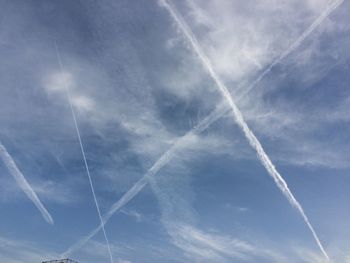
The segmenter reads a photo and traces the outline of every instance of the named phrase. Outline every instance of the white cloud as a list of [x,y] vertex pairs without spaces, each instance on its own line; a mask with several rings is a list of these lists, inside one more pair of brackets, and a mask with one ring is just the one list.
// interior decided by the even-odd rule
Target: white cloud
[[[45,77],[47,78],[43,80],[43,86],[48,93],[50,99],[55,100],[62,100],[60,104],[63,104],[64,102],[68,103],[67,90],[70,93],[72,105],[80,112],[92,112],[95,108],[95,101],[91,98],[84,94],[80,94],[83,90],[77,88],[77,85],[73,73],[66,71],[62,72],[54,72]],[[56,106],[58,101],[55,101]]]
[[72,104],[80,111],[85,111],[90,112],[94,110],[94,104],[95,104],[93,100],[92,99],[85,96],[74,96],[72,99]]
[[188,258],[197,262],[231,262],[238,259],[247,262],[255,262],[258,260],[265,262],[266,259],[269,262],[289,262],[285,256],[274,249],[265,248],[239,239],[235,239],[223,234],[207,232],[190,225],[172,222],[167,227],[167,228],[171,237],[172,242],[183,251]]
[[[262,68],[267,66],[293,43],[299,36],[333,1],[300,1],[278,2],[271,0],[264,4],[231,2],[225,0],[204,2],[192,0],[187,0],[187,6],[190,10],[182,9],[181,13],[186,19],[199,38],[202,47],[213,63],[215,69],[226,81],[234,92],[237,88],[240,92]],[[338,117],[338,120],[347,116],[346,107],[338,108],[339,114],[335,110],[330,114],[326,110],[322,113],[318,112],[313,116],[309,109],[293,104],[293,101],[279,101],[277,107],[265,103],[265,94],[272,90],[278,91],[280,83],[270,81],[268,86],[261,82],[250,95],[238,102],[247,120],[251,122],[254,130],[258,131],[259,136],[264,136],[276,140],[283,145],[284,152],[279,151],[273,158],[296,165],[328,166],[332,168],[339,167],[345,167],[350,164],[338,149],[341,144],[336,147],[332,147],[316,140],[310,139],[312,133],[331,126],[324,120]],[[294,70],[299,67],[299,79],[307,87],[323,78],[334,66],[325,55],[320,38],[325,34],[342,29],[335,29],[336,22],[332,16],[323,21],[312,34],[307,37],[302,45],[286,58],[282,62],[293,66]],[[188,52],[190,58],[183,58],[189,62],[184,65],[195,65],[195,71],[191,71],[192,79],[203,79],[203,73],[196,68],[200,68],[199,62],[193,61],[193,54]],[[166,75],[183,81],[187,73],[179,72]],[[171,39],[171,48],[183,47],[184,42]],[[303,147],[297,147],[296,141],[303,141]],[[288,72],[282,72],[283,80],[287,78]],[[193,87],[198,87],[198,82],[191,83]],[[239,159],[241,151],[234,154]]]
[[195,256],[198,260],[212,260],[216,262],[224,262],[225,255],[231,257],[245,259],[245,260],[250,257],[247,254],[253,253],[254,249],[251,245],[239,240],[232,239],[228,237],[212,234],[206,233],[199,230],[189,225],[171,225],[168,230],[175,245],[183,250],[191,256]]
[[300,33],[300,28],[306,28],[312,19],[321,13],[327,5],[325,0],[322,4],[319,0],[316,7],[315,1],[295,1],[283,2],[271,0],[263,3],[255,2],[235,2],[223,0],[202,2],[193,0],[188,0],[189,14],[192,28],[200,32],[199,36],[202,47],[208,55],[218,73],[228,81],[238,81],[246,77],[267,65],[277,56],[283,52]]
[[74,83],[72,74],[68,72],[54,72],[48,76],[43,80],[44,82],[44,87],[48,92],[53,93],[63,93],[65,96],[65,91],[68,87],[68,89],[72,89],[74,87]]
[[[74,183],[67,181],[65,183],[61,182],[55,182],[50,180],[41,181],[35,180],[31,183],[33,188],[40,198],[46,202],[49,202],[64,205],[71,205],[75,204],[80,201],[81,201],[74,191]],[[5,202],[10,202],[23,201],[24,197],[20,189],[13,182],[12,178],[7,178],[5,177],[0,179],[1,184],[0,185],[0,201]]]
[[140,221],[144,220],[144,216],[140,213],[135,210],[123,208],[123,209],[120,210],[120,212],[135,219],[138,222],[142,222]]
[[44,249],[33,243],[26,241],[16,239],[12,239],[2,236],[0,238],[0,258],[1,262],[12,263],[24,263],[22,262],[31,263],[36,263],[52,259],[57,258],[57,254],[49,251],[47,247]]

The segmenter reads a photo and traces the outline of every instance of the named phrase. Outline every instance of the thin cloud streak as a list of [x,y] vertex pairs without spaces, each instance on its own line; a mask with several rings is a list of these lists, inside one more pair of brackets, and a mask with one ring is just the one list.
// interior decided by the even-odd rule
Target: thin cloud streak
[[45,220],[50,224],[54,224],[54,221],[52,217],[48,211],[44,206],[38,197],[35,192],[19,169],[11,156],[6,149],[2,143],[0,143],[0,157],[16,181],[18,185],[27,196],[34,204],[38,209],[42,215]]
[[[103,216],[104,224],[108,222],[112,215],[117,212],[132,199],[145,187],[148,182],[148,178],[154,175],[165,165],[170,161],[175,152],[190,136],[199,134],[205,130],[216,121],[231,110],[225,100],[213,111],[205,118],[201,121],[192,129],[182,137],[177,140],[152,166],[142,178],[127,192],[116,202],[112,205],[109,211]],[[238,95],[238,101],[244,97],[270,72],[273,67],[279,63],[299,46],[329,15],[333,11],[344,1],[340,0],[330,5],[293,43],[290,47],[286,50],[263,71],[246,89],[244,93]],[[102,225],[100,225],[87,235],[82,238],[76,243],[66,250],[62,255],[66,256],[79,249],[102,229]]]
[[[91,190],[100,221],[107,247],[111,263],[113,263],[114,262],[112,253],[105,229],[98,202],[96,196],[90,173],[89,167],[87,162],[85,152],[81,138],[79,128],[77,121],[75,112],[73,106],[71,96],[68,87],[64,85],[67,96],[69,103],[76,131],[79,142],[82,155],[86,171],[88,177]],[[56,42],[55,43],[55,49],[61,72],[63,73],[63,66],[58,48]]]
[[166,0],[162,0],[161,3],[168,11],[192,46],[193,49],[212,78],[220,91],[229,104],[232,110],[234,120],[243,131],[249,143],[255,150],[259,159],[269,174],[274,180],[278,187],[289,201],[291,205],[295,207],[299,212],[307,225],[311,231],[314,238],[320,249],[328,261],[329,258],[302,207],[296,199],[288,187],[288,185],[276,169],[260,143],[245,121],[242,114],[236,105],[228,89],[214,70],[209,60],[201,48],[195,36],[191,30],[179,15],[175,9]]

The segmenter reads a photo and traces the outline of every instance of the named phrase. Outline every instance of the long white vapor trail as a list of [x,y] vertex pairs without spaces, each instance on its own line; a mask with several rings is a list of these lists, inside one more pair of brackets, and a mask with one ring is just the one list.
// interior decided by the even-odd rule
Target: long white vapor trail
[[[69,103],[73,119],[80,147],[86,171],[90,186],[94,201],[96,208],[100,221],[103,233],[106,243],[110,259],[110,262],[113,263],[113,257],[108,238],[105,229],[103,221],[98,202],[96,196],[90,173],[90,171],[86,158],[84,147],[82,141],[78,124],[70,93],[67,85],[64,85],[67,96]],[[63,73],[63,66],[58,48],[56,42],[55,43],[55,48],[57,57],[61,72]]]
[[[218,119],[231,110],[226,101],[222,103],[196,126],[183,136],[176,141],[154,164],[140,180],[116,202],[112,206],[108,212],[103,217],[104,225],[108,222],[112,215],[118,211],[143,189],[148,182],[148,178],[154,175],[165,165],[171,160],[174,154],[190,136],[198,134],[205,130]],[[271,70],[273,67],[279,63],[302,43],[324,20],[327,16],[341,4],[343,0],[339,1],[336,1],[323,11],[317,18],[294,42],[291,46],[287,49],[262,72],[245,90],[245,92],[239,95],[238,99],[240,99],[247,95],[251,89],[255,87],[257,83],[261,81]],[[103,225],[99,225],[87,235],[82,238],[76,243],[67,249],[61,256],[66,256],[79,249],[89,240],[99,232]]]
[[38,197],[33,189],[17,166],[15,162],[2,143],[0,141],[0,157],[16,181],[18,185],[27,196],[34,204],[38,209],[41,213],[44,219],[50,224],[54,224],[53,218],[52,217],[48,211],[44,206]]
[[300,214],[311,231],[314,238],[321,251],[329,261],[329,258],[310,222],[303,209],[290,190],[286,182],[277,170],[264,150],[261,144],[249,127],[245,121],[242,114],[236,105],[228,89],[214,70],[210,61],[201,48],[195,36],[184,20],[180,16],[172,5],[166,0],[161,0],[161,2],[168,11],[184,35],[190,43],[195,52],[205,68],[216,84],[219,90],[227,101],[232,109],[233,117],[237,124],[242,130],[252,148],[254,148],[260,161],[267,171],[269,175],[273,178],[276,184],[285,196],[292,206],[294,206]]

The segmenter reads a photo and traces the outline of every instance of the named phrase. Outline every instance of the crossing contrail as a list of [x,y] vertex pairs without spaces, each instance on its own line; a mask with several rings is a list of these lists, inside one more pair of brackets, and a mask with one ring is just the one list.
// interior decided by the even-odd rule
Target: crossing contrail
[[195,53],[196,53],[202,64],[216,84],[218,89],[230,105],[234,119],[237,124],[242,130],[250,145],[256,152],[257,156],[269,174],[274,180],[279,189],[280,189],[292,206],[295,207],[302,217],[309,228],[316,242],[324,256],[329,260],[329,258],[314,229],[300,204],[295,198],[284,179],[276,169],[269,157],[264,150],[261,144],[245,121],[242,114],[233,99],[228,89],[214,69],[210,61],[201,48],[199,43],[194,34],[172,5],[166,0],[161,0],[162,5],[166,8],[186,38],[190,43]]
[[53,218],[44,206],[38,197],[33,189],[17,166],[15,162],[2,143],[0,141],[0,157],[16,181],[18,185],[27,196],[34,204],[38,209],[41,213],[44,219],[50,224],[54,224]]
[[65,257],[69,255],[73,252],[79,249],[89,240],[99,232],[103,225],[107,223],[114,213],[118,211],[126,204],[138,194],[148,183],[150,178],[153,176],[172,159],[177,150],[183,147],[186,147],[187,142],[191,137],[202,132],[213,122],[213,118],[216,118],[218,112],[224,108],[223,103],[219,107],[204,119],[196,126],[189,132],[184,136],[179,139],[158,159],[141,179],[116,202],[112,205],[108,212],[103,216],[103,224],[100,225],[93,230],[87,235],[83,237],[76,243],[70,247],[64,252],[60,256]]
[[[109,242],[108,240],[103,221],[98,202],[96,196],[90,173],[90,171],[86,158],[84,147],[81,138],[79,127],[78,125],[76,116],[68,86],[64,85],[66,93],[69,103],[77,135],[80,146],[81,151],[83,158],[84,163],[90,186],[94,201],[98,215],[100,220],[101,226],[106,243],[111,263],[113,263],[113,257]],[[56,42],[55,43],[55,48],[57,57],[61,72],[63,73],[63,66],[58,48]]]
[[[110,209],[103,217],[104,225],[108,222],[112,215],[118,211],[143,189],[148,182],[148,178],[154,175],[165,165],[170,161],[174,154],[184,143],[190,136],[199,134],[208,128],[212,124],[223,116],[231,111],[231,109],[226,101],[219,104],[214,111],[213,111],[196,126],[183,136],[176,141],[155,163],[139,181],[116,202],[112,205]],[[341,4],[343,0],[335,2],[325,9],[307,29],[295,40],[291,46],[287,49],[264,70],[246,89],[244,93],[238,95],[238,100],[247,95],[271,70],[275,66],[279,63],[299,46],[324,20],[327,16]],[[66,256],[79,249],[102,229],[102,225],[99,225],[87,235],[82,238],[76,243],[66,250],[62,255]]]

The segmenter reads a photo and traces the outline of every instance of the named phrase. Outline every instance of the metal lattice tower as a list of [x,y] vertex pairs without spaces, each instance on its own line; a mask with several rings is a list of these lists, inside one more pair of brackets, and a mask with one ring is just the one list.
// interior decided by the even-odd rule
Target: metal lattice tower
[[78,263],[78,262],[73,260],[67,259],[61,259],[57,260],[44,261],[41,263]]

